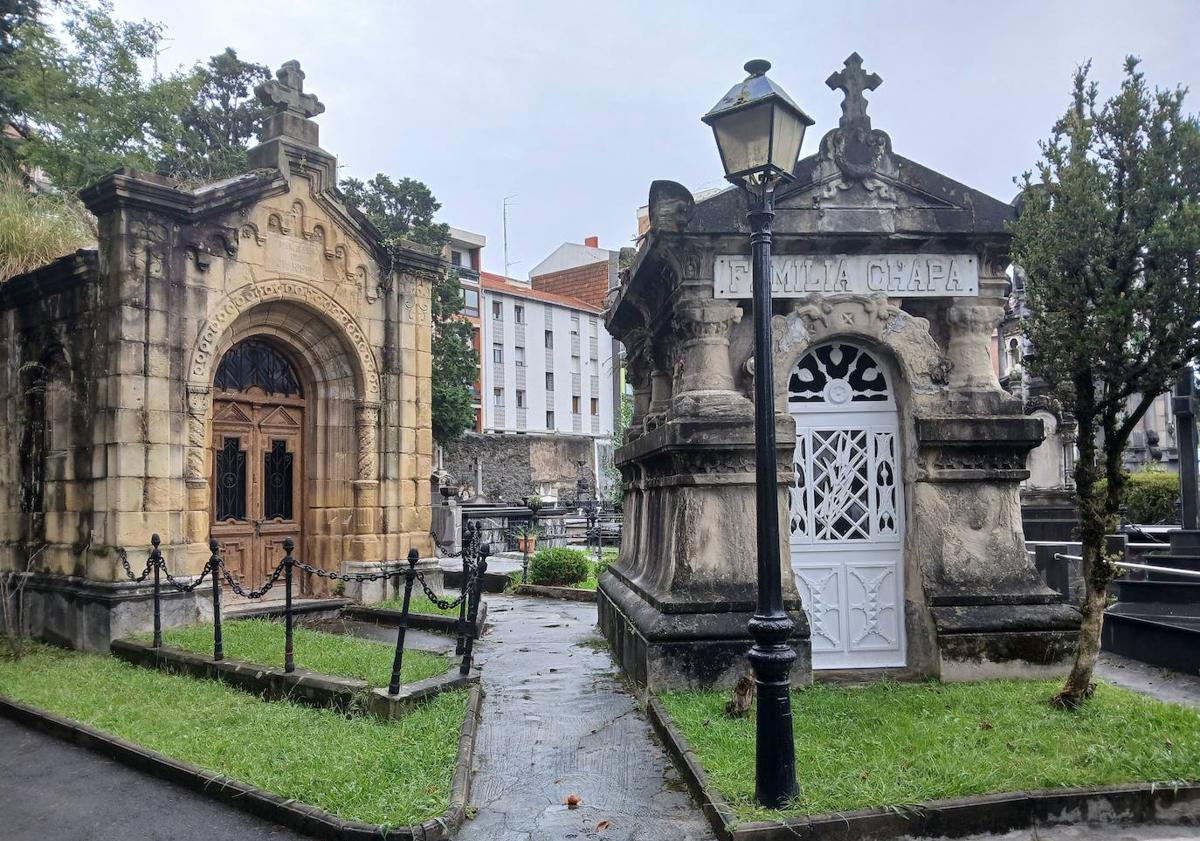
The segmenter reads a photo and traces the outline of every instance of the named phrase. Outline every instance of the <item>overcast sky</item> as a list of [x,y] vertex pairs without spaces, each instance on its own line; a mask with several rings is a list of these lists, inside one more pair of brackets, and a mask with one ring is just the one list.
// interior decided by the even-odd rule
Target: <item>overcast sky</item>
[[206,0],[202,2],[115,0],[118,16],[158,20],[169,28],[160,66],[189,65],[231,45],[242,58],[277,67],[289,58],[300,60],[310,89],[327,105],[320,122],[322,146],[338,156],[343,176],[410,176],[428,183],[442,204],[441,221],[486,235],[485,269],[503,272],[501,201],[512,195],[508,225],[510,275],[521,277],[562,242],[598,235],[605,248],[632,244],[636,214],[654,178],[674,179],[695,190],[722,185],[720,165],[710,131],[698,119],[739,79],[746,59],[763,56],[775,65],[770,74],[817,122],[806,138],[804,155],[815,150],[822,133],[838,123],[840,96],[823,83],[853,50],[885,81],[869,98],[874,127],[890,132],[895,151],[1008,202],[1016,192],[1011,179],[1035,163],[1038,143],[1067,104],[1072,69],[1089,57],[1105,92],[1114,90],[1125,54],[1138,54],[1152,84],[1192,86],[1189,111],[1200,112],[1200,0],[1132,0],[952,2],[623,2],[385,2],[381,0]]

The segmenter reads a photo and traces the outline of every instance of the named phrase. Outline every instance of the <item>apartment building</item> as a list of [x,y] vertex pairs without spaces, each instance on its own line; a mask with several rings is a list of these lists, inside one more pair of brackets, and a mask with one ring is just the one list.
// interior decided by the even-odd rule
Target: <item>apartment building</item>
[[464,299],[462,315],[473,324],[472,343],[480,358],[480,368],[472,390],[473,405],[475,412],[475,431],[483,431],[482,385],[483,377],[482,369],[483,359],[481,340],[481,313],[482,291],[480,287],[481,252],[486,243],[486,236],[451,227],[449,240],[444,250],[444,255],[459,279]]

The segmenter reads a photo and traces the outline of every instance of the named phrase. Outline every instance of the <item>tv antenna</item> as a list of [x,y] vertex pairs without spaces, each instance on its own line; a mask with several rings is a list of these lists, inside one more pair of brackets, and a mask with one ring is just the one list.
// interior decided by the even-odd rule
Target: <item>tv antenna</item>
[[503,236],[503,247],[504,275],[507,279],[509,275],[510,266],[520,261],[510,262],[508,248],[508,237],[507,226],[508,210],[511,199],[515,198],[517,194],[504,197],[502,202]]

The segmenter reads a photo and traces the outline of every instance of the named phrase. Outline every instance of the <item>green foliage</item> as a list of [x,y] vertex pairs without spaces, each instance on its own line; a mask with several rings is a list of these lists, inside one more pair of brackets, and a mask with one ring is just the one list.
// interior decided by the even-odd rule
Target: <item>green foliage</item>
[[162,78],[148,78],[141,68],[158,53],[163,30],[158,24],[115,19],[109,2],[65,4],[62,41],[36,19],[24,19],[16,28],[14,37],[21,42],[4,71],[4,86],[11,99],[13,125],[22,137],[20,156],[29,166],[42,168],[57,188],[74,193],[121,166],[149,169],[179,142],[182,126],[179,117],[195,98],[198,81],[193,73],[176,73]]
[[[344,634],[331,634],[297,626],[294,630],[294,658],[298,667],[320,673],[365,680],[373,686],[380,687],[389,685],[395,646]],[[284,625],[266,620],[237,620],[223,623],[223,649],[228,658],[266,665],[282,666],[284,646]],[[406,650],[401,677],[405,684],[446,673],[450,666],[449,660],[443,656],[417,650]],[[201,654],[211,654],[213,629],[210,623],[164,630],[163,638],[166,645]]]
[[17,162],[17,143],[2,130],[17,120],[20,109],[19,100],[15,93],[13,81],[14,61],[30,31],[36,32],[40,31],[39,15],[40,7],[38,0],[0,0],[0,170],[15,170]]
[[[1077,422],[1079,455],[1075,468],[1087,595],[1077,661],[1059,701],[1074,706],[1083,701],[1098,652],[1104,592],[1115,571],[1102,554],[1104,534],[1115,530],[1124,481],[1122,453],[1135,426],[1157,396],[1168,388],[1180,367],[1200,351],[1200,259],[1200,129],[1195,118],[1183,114],[1184,89],[1150,92],[1134,58],[1129,58],[1119,93],[1102,104],[1087,65],[1076,72],[1070,107],[1043,144],[1036,181],[1026,173],[1020,214],[1013,228],[1013,260],[1027,273],[1028,333],[1034,352],[1028,367],[1045,380]],[[1102,497],[1094,492],[1101,475],[1108,480]]]
[[394,722],[367,716],[356,716],[284,702],[268,702],[218,681],[200,680],[133,666],[104,655],[74,653],[39,645],[18,662],[0,658],[0,693],[15,700],[50,711],[166,755],[319,808],[344,819],[396,827],[417,824],[446,812],[458,750],[459,733],[465,714],[466,692],[441,693]]
[[203,183],[227,178],[245,171],[249,143],[260,127],[268,109],[255,98],[254,87],[271,77],[267,66],[241,60],[232,48],[226,48],[223,52],[212,57],[206,65],[196,67],[192,74],[196,90],[195,98],[181,114],[181,130],[173,148],[167,149],[157,165],[159,172],[183,182]]
[[[433,334],[431,404],[433,437],[440,443],[448,443],[476,424],[470,386],[476,381],[479,361],[472,343],[472,326],[461,314],[464,302],[460,284],[456,273],[446,271],[434,284],[431,301]],[[385,244],[392,248],[399,247],[404,239],[440,249],[448,242],[449,230],[446,224],[433,222],[433,216],[441,206],[426,185],[413,179],[403,178],[395,182],[381,172],[367,182],[352,178],[342,180],[341,187],[346,201],[363,212],[384,235]]]
[[78,201],[70,197],[30,192],[15,173],[0,172],[0,281],[35,268],[95,242],[94,219]]
[[591,570],[591,564],[585,551],[561,547],[539,549],[530,560],[529,569],[529,578],[532,584],[554,586],[568,586],[580,583],[587,579]]
[[1045,702],[1056,683],[1045,681],[987,681],[971,683],[876,684],[858,689],[817,684],[792,693],[796,764],[801,793],[794,805],[780,813],[758,807],[754,797],[754,717],[730,719],[722,713],[729,692],[672,692],[662,696],[665,706],[690,743],[713,785],[727,798],[742,821],[890,806],[900,808],[927,800],[1001,792],[1113,784],[1194,779],[1200,764],[1200,712],[1101,683],[1088,707],[1075,712],[1058,711]]
[[[419,592],[414,592],[410,600],[410,613],[415,613],[458,616],[459,612],[459,606],[444,610],[431,601],[427,596]],[[369,606],[378,609],[401,611],[403,607],[403,598],[401,596]],[[451,592],[447,596],[452,599],[457,597],[457,593]]]
[[[1175,516],[1180,487],[1178,474],[1160,470],[1143,470],[1130,474],[1123,488],[1121,502],[1128,507],[1128,517],[1131,522],[1137,524],[1154,524],[1172,521]],[[1103,496],[1107,489],[1107,480],[1101,480],[1097,484],[1096,495]]]
[[380,173],[366,182],[353,178],[344,179],[340,185],[346,200],[367,215],[383,234],[386,242],[393,247],[399,245],[402,238],[440,250],[448,241],[450,228],[446,224],[433,222],[433,216],[441,207],[428,187],[420,181],[406,177],[393,182],[389,176]]

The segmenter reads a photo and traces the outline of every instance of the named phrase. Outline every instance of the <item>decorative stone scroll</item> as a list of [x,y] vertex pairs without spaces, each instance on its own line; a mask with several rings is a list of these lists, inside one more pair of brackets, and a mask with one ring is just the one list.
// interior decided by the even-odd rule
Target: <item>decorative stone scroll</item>
[[189,379],[194,383],[209,383],[212,379],[212,370],[221,339],[240,315],[258,304],[270,301],[289,300],[301,303],[333,320],[341,329],[353,348],[363,381],[363,395],[366,400],[377,402],[380,398],[380,379],[369,342],[354,317],[332,298],[312,285],[296,280],[268,280],[239,288],[216,305],[196,341],[189,366]]
[[190,482],[205,482],[205,451],[207,443],[207,420],[211,403],[211,390],[208,386],[189,383],[186,388],[188,420],[187,441],[188,446],[185,478]]

